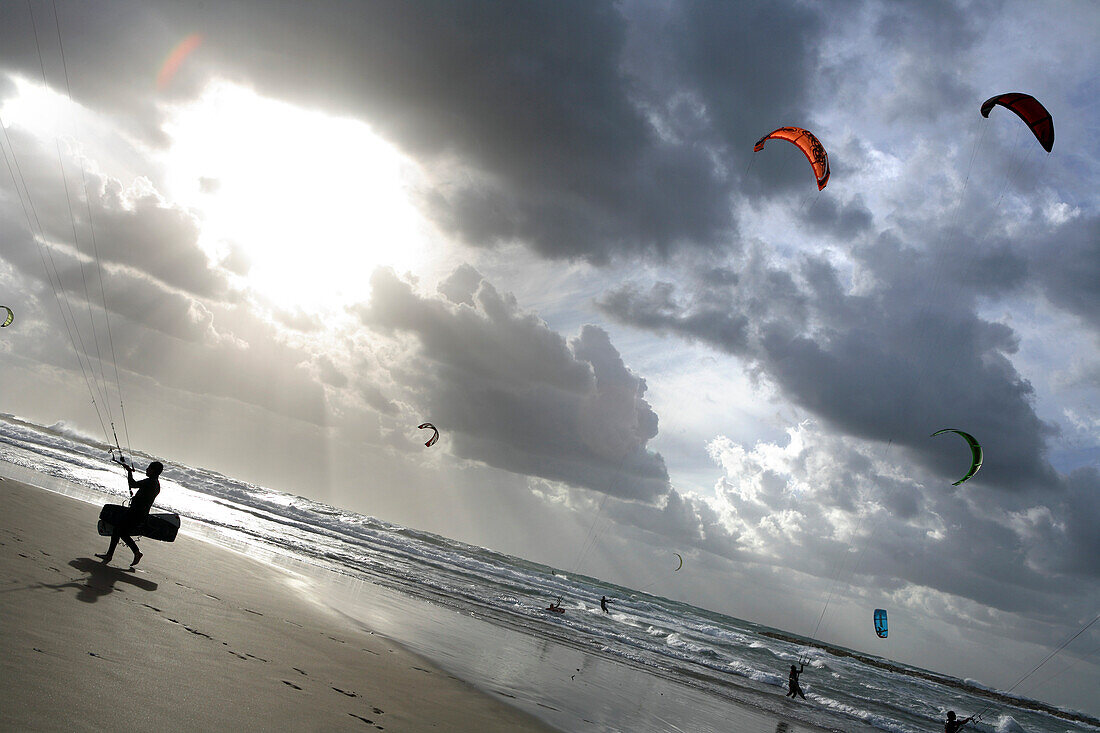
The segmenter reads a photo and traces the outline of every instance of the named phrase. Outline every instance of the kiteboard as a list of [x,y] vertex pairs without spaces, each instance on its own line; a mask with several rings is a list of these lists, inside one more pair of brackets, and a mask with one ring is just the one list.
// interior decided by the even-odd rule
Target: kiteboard
[[549,612],[560,613],[564,614],[566,609],[559,607],[547,607],[545,610]]
[[[160,541],[171,542],[175,540],[180,524],[180,517],[173,513],[152,513],[130,534],[134,536],[141,536]],[[115,504],[105,504],[101,510],[97,528],[100,536],[111,536],[116,525],[127,511],[127,507]]]

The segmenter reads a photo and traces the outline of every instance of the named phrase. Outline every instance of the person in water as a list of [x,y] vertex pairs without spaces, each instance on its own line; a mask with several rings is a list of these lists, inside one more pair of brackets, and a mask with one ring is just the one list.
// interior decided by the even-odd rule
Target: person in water
[[945,733],[956,733],[961,730],[964,726],[972,720],[974,716],[969,717],[961,720],[956,720],[956,715],[954,711],[948,711],[944,726]]
[[800,666],[797,670],[793,663],[790,668],[789,679],[789,691],[786,696],[794,698],[797,695],[802,697],[802,699],[806,699],[805,695],[800,687],[798,679],[800,674],[804,671],[804,663],[800,662]]
[[551,603],[547,610],[554,611],[563,611],[561,604],[562,597],[560,595],[555,602]]
[[109,547],[105,554],[97,554],[105,563],[110,561],[120,538],[133,553],[134,557],[130,567],[136,566],[143,555],[131,536],[147,517],[154,501],[160,492],[159,476],[163,470],[163,463],[153,460],[146,469],[146,478],[138,481],[133,478],[133,467],[123,463],[126,472],[129,490],[137,489],[137,493],[132,495],[129,507],[113,531]]
[[609,613],[608,605],[609,601],[606,596],[602,596],[600,602],[601,604],[601,608],[604,613]]

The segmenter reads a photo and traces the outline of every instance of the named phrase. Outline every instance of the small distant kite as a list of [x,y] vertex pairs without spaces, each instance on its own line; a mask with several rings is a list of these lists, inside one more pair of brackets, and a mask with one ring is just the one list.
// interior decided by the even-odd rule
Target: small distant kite
[[973,436],[966,432],[951,428],[939,430],[929,437],[934,437],[943,433],[950,432],[956,433],[966,440],[972,452],[972,463],[967,473],[960,479],[951,485],[957,486],[971,478],[980,468],[983,462],[983,451],[981,446]]
[[1045,107],[1032,96],[1021,93],[1006,93],[992,97],[984,102],[980,109],[982,116],[987,118],[994,106],[1001,105],[1018,115],[1029,127],[1041,145],[1048,153],[1052,151],[1054,140],[1054,131],[1052,117]]
[[432,423],[423,423],[418,426],[418,429],[429,429],[433,431],[433,435],[424,443],[425,447],[430,447],[436,443],[439,437],[439,431]]
[[883,609],[874,609],[874,624],[877,635],[881,638],[887,638],[888,634],[887,612]]
[[6,317],[0,325],[0,327],[7,327],[13,322],[14,318],[14,313],[9,307],[5,306],[0,306],[1,310],[6,311]]
[[761,151],[768,139],[780,139],[789,141],[798,147],[811,163],[819,191],[825,188],[830,176],[828,157],[824,148],[816,137],[806,129],[795,127],[781,127],[757,141],[753,149],[755,153]]
[[676,555],[679,560],[679,565],[675,570],[675,571],[679,571],[683,566],[683,559],[680,553],[675,553],[675,552],[672,554]]

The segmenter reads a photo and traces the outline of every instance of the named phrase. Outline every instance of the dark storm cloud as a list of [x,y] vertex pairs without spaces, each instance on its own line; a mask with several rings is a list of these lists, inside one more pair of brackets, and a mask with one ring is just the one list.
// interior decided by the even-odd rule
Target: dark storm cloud
[[1095,332],[1100,332],[1100,216],[1091,216],[1073,220],[1058,227],[1038,241],[1032,240],[1027,253],[1043,293],[1053,304],[1078,316],[1086,326]]
[[469,268],[461,268],[439,287],[449,300],[422,297],[388,270],[378,270],[372,278],[372,298],[356,310],[366,326],[385,332],[412,335],[417,345],[413,358],[387,366],[395,382],[415,386],[417,404],[447,436],[457,455],[518,473],[539,476],[617,496],[650,501],[668,492],[668,477],[662,458],[644,447],[657,433],[657,417],[644,398],[646,383],[627,368],[605,332],[593,326],[586,326],[569,342],[531,314],[523,312],[512,297],[498,292]]
[[656,283],[645,293],[632,286],[623,286],[611,292],[600,301],[601,308],[608,314],[623,322],[661,334],[674,334],[706,343],[716,343],[730,353],[742,353],[748,344],[748,318],[741,314],[731,313],[719,303],[704,296],[700,302],[686,305],[678,301],[675,286],[671,283]]
[[[729,202],[754,140],[773,127],[805,121],[822,16],[803,4],[786,2],[649,4],[576,2],[541,4],[371,2],[367,4],[263,2],[218,3],[61,3],[59,13],[75,99],[107,112],[136,135],[163,146],[159,101],[194,93],[213,70],[268,95],[361,118],[429,167],[471,171],[426,194],[425,202],[438,221],[476,247],[518,239],[546,257],[605,261],[617,252],[667,252],[680,245],[711,247],[736,227]],[[32,79],[41,78],[27,9],[8,6],[3,16],[0,63]],[[168,90],[156,91],[152,81],[168,53],[185,36],[197,31],[204,39]],[[58,49],[46,46],[47,80],[62,89]],[[35,14],[44,29],[54,31],[52,9],[43,5]],[[141,35],[123,31],[138,24]]]
[[839,239],[850,240],[869,230],[873,221],[872,214],[863,203],[862,198],[857,196],[853,201],[846,203],[838,201],[834,198],[820,197],[816,199],[802,218],[806,223],[822,233],[827,233]]
[[892,441],[947,478],[958,471],[958,456],[927,435],[942,427],[962,427],[980,437],[986,450],[1002,459],[985,467],[982,479],[1017,492],[1056,480],[1045,458],[1044,441],[1052,432],[1033,412],[1033,387],[1017,373],[1007,357],[1017,350],[1016,337],[1007,326],[983,320],[973,312],[975,293],[971,282],[958,283],[931,258],[904,252],[896,260],[881,252],[882,242],[869,246],[861,262],[880,284],[870,293],[851,294],[832,265],[821,257],[803,256],[791,272],[750,257],[736,287],[695,286],[692,296],[678,295],[674,287],[665,283],[646,290],[624,286],[608,294],[599,305],[619,321],[662,333],[674,333],[711,345],[743,360],[751,369],[777,385],[784,396],[850,435],[876,441]]
[[1100,578],[1100,563],[1096,562],[1100,554],[1100,474],[1094,466],[1076,470],[1068,476],[1064,495],[1056,498],[1059,502],[1058,512],[1055,519],[1064,521],[1064,532],[1055,532],[1057,554],[1049,560],[1052,566],[1061,572]]

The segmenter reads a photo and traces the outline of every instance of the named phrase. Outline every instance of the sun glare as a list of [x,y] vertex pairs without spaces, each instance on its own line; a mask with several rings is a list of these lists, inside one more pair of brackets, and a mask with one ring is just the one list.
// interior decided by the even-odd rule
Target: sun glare
[[173,109],[165,128],[172,141],[165,160],[167,193],[172,200],[197,212],[201,219],[202,245],[210,256],[241,276],[243,285],[289,308],[322,309],[364,299],[369,291],[368,280],[375,267],[388,264],[400,272],[415,268],[418,255],[424,251],[427,227],[407,195],[418,175],[417,167],[362,122],[327,115],[262,97],[251,90],[224,82],[214,82],[197,101]]

